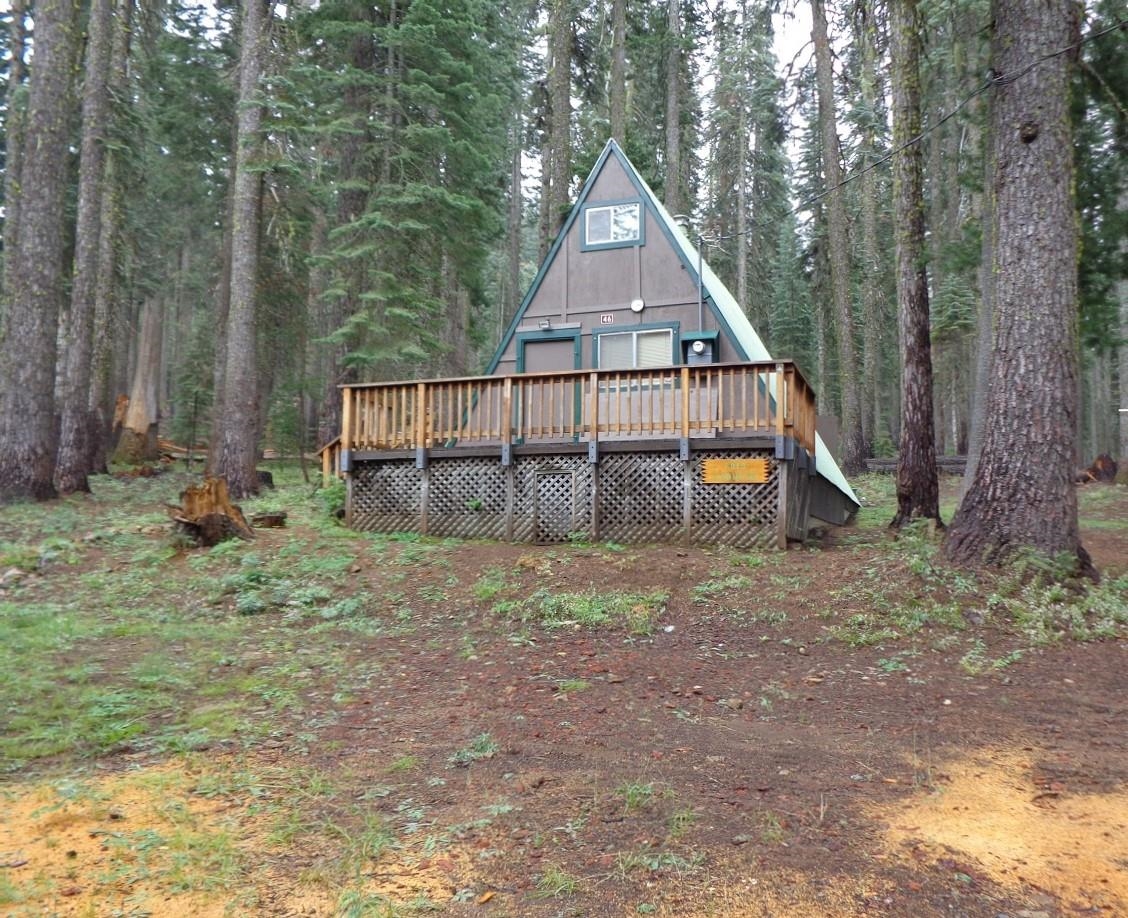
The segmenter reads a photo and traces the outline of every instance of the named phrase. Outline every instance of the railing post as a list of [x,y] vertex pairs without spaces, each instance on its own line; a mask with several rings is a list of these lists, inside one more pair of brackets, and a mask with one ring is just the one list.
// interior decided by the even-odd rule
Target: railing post
[[786,398],[786,387],[785,368],[783,363],[776,363],[776,385],[777,389],[776,398],[776,435],[781,438],[785,432]]
[[350,457],[352,446],[353,412],[354,412],[352,387],[347,386],[342,389],[342,422],[340,442],[341,456],[341,467],[343,471],[348,471],[351,464]]
[[687,442],[690,434],[690,367],[687,365],[681,367],[681,438]]
[[427,431],[428,425],[426,400],[428,388],[426,382],[418,382],[416,388],[416,404],[415,443],[413,444],[415,448],[424,448],[428,447],[427,438]]
[[503,451],[503,459],[508,465],[509,455],[509,449],[512,443],[513,423],[513,402],[512,397],[513,393],[512,378],[507,376],[503,380],[501,411],[502,417],[499,421],[499,427]]
[[589,376],[590,393],[589,438],[590,442],[597,443],[599,434],[599,395],[598,372],[593,370]]

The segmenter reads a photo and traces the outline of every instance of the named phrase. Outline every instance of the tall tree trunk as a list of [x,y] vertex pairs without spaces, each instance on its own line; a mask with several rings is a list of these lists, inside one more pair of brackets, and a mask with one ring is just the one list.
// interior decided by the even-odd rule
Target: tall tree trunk
[[627,24],[626,9],[627,0],[612,0],[612,40],[609,97],[609,113],[611,137],[623,147],[626,143],[627,109],[626,64],[626,28]]
[[665,167],[664,204],[671,214],[683,214],[686,204],[683,195],[681,133],[681,16],[679,0],[667,0],[666,109],[665,142]]
[[1073,474],[1077,416],[1077,235],[1073,194],[1073,164],[1069,101],[1070,62],[1065,55],[1052,56],[1028,70],[1029,62],[1075,43],[1078,32],[1077,10],[1071,0],[994,0],[992,64],[996,78],[992,133],[995,146],[995,317],[982,453],[974,478],[950,527],[945,549],[950,558],[964,562],[997,561],[1026,546],[1050,556],[1066,555],[1076,558],[1081,572],[1092,573],[1091,562],[1080,541]]
[[933,386],[929,316],[929,296],[925,262],[925,232],[922,153],[919,144],[907,144],[921,132],[921,98],[920,83],[921,29],[916,0],[901,0],[890,5],[893,117],[892,148],[902,151],[893,159],[893,192],[895,212],[897,282],[901,363],[901,430],[897,476],[898,509],[891,524],[895,529],[918,517],[940,522],[933,407]]
[[24,147],[36,153],[25,157],[21,170],[20,209],[17,247],[8,266],[8,307],[0,334],[0,503],[29,498],[46,499],[56,496],[52,480],[57,448],[54,392],[57,354],[57,325],[65,284],[65,203],[69,133],[73,101],[73,67],[79,40],[77,19],[80,4],[71,0],[45,0],[36,7],[34,60],[32,65]]
[[995,203],[992,187],[995,169],[994,148],[990,125],[993,121],[991,95],[986,98],[988,127],[983,138],[984,191],[980,196],[979,224],[982,228],[979,275],[979,299],[976,328],[974,388],[971,399],[967,461],[961,485],[961,501],[975,479],[982,448],[986,411],[987,395],[991,372],[995,285],[994,275],[995,253]]
[[[507,215],[505,296],[503,301],[499,324],[504,328],[515,314],[521,301],[521,259],[523,232],[522,156],[523,152],[522,135],[523,117],[519,111],[514,120],[513,130]],[[501,329],[497,338],[501,340]]]
[[[1119,325],[1120,335],[1118,367],[1119,397],[1118,412],[1119,422],[1118,458],[1122,471],[1117,480],[1128,481],[1128,278],[1123,278],[1116,283],[1116,289],[1119,302]],[[1122,211],[1128,210],[1128,187],[1121,188],[1119,204]],[[1128,249],[1128,240],[1122,240],[1122,256]]]
[[[740,306],[751,319],[754,326],[761,326],[766,316],[759,315],[752,307],[749,296],[749,261],[748,257],[751,241],[749,237],[747,140],[748,122],[747,101],[742,93],[735,101],[737,108],[737,143],[734,150],[735,158],[733,165],[737,196],[735,253],[735,264],[737,300]],[[740,46],[740,59],[743,63],[746,59],[747,25],[742,19],[738,41]],[[756,130],[753,143],[757,148],[760,143],[760,130]],[[754,216],[756,220],[763,219],[758,211]],[[753,162],[758,161],[754,153]]]
[[[876,173],[871,169],[861,177],[861,211],[863,266],[862,279],[862,302],[864,319],[863,338],[863,382],[861,398],[861,424],[866,454],[871,454],[879,420],[878,371],[881,342],[881,315],[883,311],[882,262],[878,248],[878,186]],[[862,51],[861,76],[861,94],[865,117],[862,131],[863,163],[869,167],[877,158],[878,93],[877,88],[877,26],[874,0],[865,0],[860,4],[861,18],[858,37]]]
[[[26,47],[26,17],[29,0],[11,0],[8,48],[9,56],[5,127],[4,223],[3,248],[7,275],[18,241],[19,208],[24,130],[26,115],[23,96],[26,73],[25,61]],[[10,280],[4,279],[4,290],[10,290]],[[4,307],[0,306],[0,316]]]
[[71,293],[70,326],[62,382],[62,413],[59,448],[55,472],[55,486],[61,494],[90,490],[87,478],[90,459],[89,443],[94,431],[88,400],[90,384],[95,305],[100,241],[102,196],[109,123],[109,84],[113,35],[113,0],[92,0],[90,8],[82,109],[82,125],[74,268]]
[[834,102],[833,74],[824,0],[812,0],[812,35],[815,51],[818,112],[825,185],[829,192],[826,198],[831,295],[837,328],[840,388],[842,405],[840,462],[845,473],[855,474],[865,470],[865,455],[860,416],[860,390],[854,338],[854,324],[850,306],[850,266],[847,221],[844,194],[840,186],[842,179]]
[[235,214],[236,177],[240,146],[240,122],[237,117],[232,124],[231,151],[225,200],[225,216],[219,279],[216,289],[214,323],[215,329],[214,346],[212,416],[208,441],[209,447],[208,474],[216,474],[211,466],[211,444],[217,443],[220,438],[226,392],[227,358],[231,296],[233,242]]
[[[118,254],[122,223],[119,154],[112,147],[103,151],[104,165],[99,213],[98,246],[91,339],[91,363],[87,404],[91,419],[88,443],[87,470],[94,472],[105,471],[111,445],[115,400],[120,393],[113,386],[115,341],[125,336],[115,333],[122,324],[122,306],[118,281]],[[117,0],[111,21],[113,33],[109,79],[110,100],[126,100],[127,92],[133,1]],[[110,130],[118,122],[112,101],[109,107]]]
[[269,5],[265,0],[244,0],[242,11],[238,129],[239,141],[235,168],[233,220],[231,234],[231,278],[224,379],[217,439],[210,446],[208,466],[212,473],[226,479],[231,496],[238,500],[259,492],[256,468],[257,450],[256,433],[257,427],[256,292],[259,256],[262,179],[254,164],[261,144],[259,136],[263,112],[257,99],[266,55]]
[[546,251],[558,232],[570,202],[571,156],[571,90],[572,0],[551,0],[549,27],[549,41],[551,60],[549,75],[550,134],[548,148],[548,174],[549,180],[546,237],[543,241]]
[[154,297],[146,300],[142,308],[137,343],[137,352],[128,406],[113,461],[136,464],[153,461],[158,458],[157,433],[159,418],[158,390],[160,385],[164,305]]

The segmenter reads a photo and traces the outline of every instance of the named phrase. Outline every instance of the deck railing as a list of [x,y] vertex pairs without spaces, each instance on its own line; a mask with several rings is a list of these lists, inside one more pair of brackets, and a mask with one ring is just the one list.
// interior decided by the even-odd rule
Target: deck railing
[[789,436],[813,454],[815,446],[815,394],[797,367],[788,360],[635,370],[584,370],[407,382],[360,384],[343,387],[343,411],[340,450],[369,451],[576,441],[708,437],[759,434]]

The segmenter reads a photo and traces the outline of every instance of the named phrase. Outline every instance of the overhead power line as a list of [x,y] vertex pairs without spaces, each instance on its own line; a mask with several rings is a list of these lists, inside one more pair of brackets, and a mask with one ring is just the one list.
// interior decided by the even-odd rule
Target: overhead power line
[[[1128,29],[1128,19],[1122,19],[1110,26],[1082,37],[1076,42],[1038,57],[1012,73],[1004,74],[991,73],[982,83],[950,110],[915,136],[864,167],[851,174],[838,183],[806,199],[787,211],[785,215],[792,215],[806,209],[829,195],[888,162],[904,151],[920,143],[941,126],[953,118],[975,99],[993,87],[1010,85],[1023,77],[1045,62],[1079,50],[1083,45],[1117,31]],[[747,235],[755,229],[770,225],[774,220],[757,223],[749,229],[735,233],[704,237],[704,241],[711,244]]]

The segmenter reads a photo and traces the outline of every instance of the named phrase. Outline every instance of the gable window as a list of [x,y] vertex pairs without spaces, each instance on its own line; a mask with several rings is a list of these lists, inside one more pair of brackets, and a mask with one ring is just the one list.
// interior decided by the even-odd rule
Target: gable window
[[673,362],[674,332],[672,328],[598,334],[597,340],[597,364],[600,369],[640,369],[672,366]]
[[583,250],[639,245],[643,242],[642,207],[639,201],[587,206],[583,212]]

